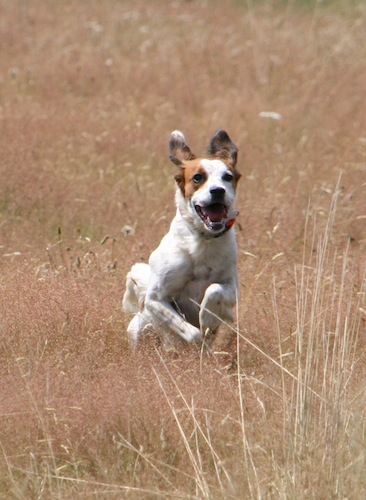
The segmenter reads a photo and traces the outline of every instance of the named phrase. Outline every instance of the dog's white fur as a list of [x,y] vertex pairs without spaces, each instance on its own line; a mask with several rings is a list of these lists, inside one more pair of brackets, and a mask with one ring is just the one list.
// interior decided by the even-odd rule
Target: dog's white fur
[[237,213],[234,208],[236,185],[240,175],[236,170],[237,149],[225,132],[220,130],[212,137],[207,158],[197,158],[191,152],[182,133],[178,131],[172,133],[170,139],[170,158],[180,169],[176,178],[177,182],[176,201],[177,211],[169,230],[158,247],[150,256],[149,263],[136,263],[127,275],[126,290],[123,299],[123,311],[134,314],[127,330],[129,342],[135,346],[144,333],[152,328],[166,337],[179,336],[188,342],[200,341],[209,333],[215,333],[221,321],[233,321],[233,311],[238,295],[237,256],[235,230],[232,226]]

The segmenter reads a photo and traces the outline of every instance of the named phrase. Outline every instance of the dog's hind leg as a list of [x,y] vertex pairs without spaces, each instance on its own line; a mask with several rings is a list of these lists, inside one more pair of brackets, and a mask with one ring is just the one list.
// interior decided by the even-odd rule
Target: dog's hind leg
[[131,271],[127,274],[126,281],[126,290],[123,297],[122,306],[123,311],[127,313],[137,313],[143,309],[148,283],[150,276],[150,268],[148,264],[144,263],[138,263],[132,266]]
[[144,309],[144,304],[148,283],[150,276],[150,268],[148,264],[143,263],[139,263],[132,266],[131,271],[127,274],[126,283],[126,290],[123,297],[122,306],[123,311],[129,313],[135,313],[135,315],[130,322],[127,329],[128,338],[129,342],[132,346],[136,346],[140,338],[148,328],[151,325],[150,316]]

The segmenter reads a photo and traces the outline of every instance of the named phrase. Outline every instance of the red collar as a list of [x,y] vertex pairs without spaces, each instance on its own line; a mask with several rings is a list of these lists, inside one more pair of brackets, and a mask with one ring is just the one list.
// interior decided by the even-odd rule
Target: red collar
[[236,222],[236,218],[239,213],[240,212],[236,211],[235,217],[231,219],[226,222],[225,227],[220,233],[211,236],[214,238],[217,238],[221,236],[231,229],[235,223]]

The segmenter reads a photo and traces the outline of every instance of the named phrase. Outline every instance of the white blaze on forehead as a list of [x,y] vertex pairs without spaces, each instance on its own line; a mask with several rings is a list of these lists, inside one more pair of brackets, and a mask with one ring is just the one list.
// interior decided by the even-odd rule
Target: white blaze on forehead
[[223,184],[223,180],[222,178],[225,173],[230,172],[230,170],[225,163],[220,160],[214,160],[202,159],[200,163],[206,171],[208,175],[207,182],[211,184],[218,183]]

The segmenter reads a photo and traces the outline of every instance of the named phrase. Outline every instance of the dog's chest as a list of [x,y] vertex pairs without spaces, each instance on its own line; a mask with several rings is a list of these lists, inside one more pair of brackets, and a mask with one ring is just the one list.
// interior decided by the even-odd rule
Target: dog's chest
[[196,294],[200,295],[209,285],[215,281],[214,276],[213,268],[209,265],[205,264],[198,264],[193,267],[192,272],[191,278],[187,284],[190,290],[195,290]]
[[218,272],[218,269],[208,264],[201,262],[197,262],[193,266],[188,280],[176,298],[176,304],[181,314],[185,317],[187,321],[196,326],[199,326],[199,318],[198,320],[199,307],[207,289],[212,283],[221,281],[222,276],[222,272]]
[[212,267],[206,264],[197,264],[197,265],[193,267],[192,276],[192,281],[209,281],[212,277]]
[[183,291],[183,295],[187,295],[199,302],[201,301],[206,290],[209,285],[215,282],[220,282],[225,279],[228,271],[224,257],[221,253],[218,248],[214,249],[207,246],[202,248],[196,248],[191,257],[192,266],[189,278]]

